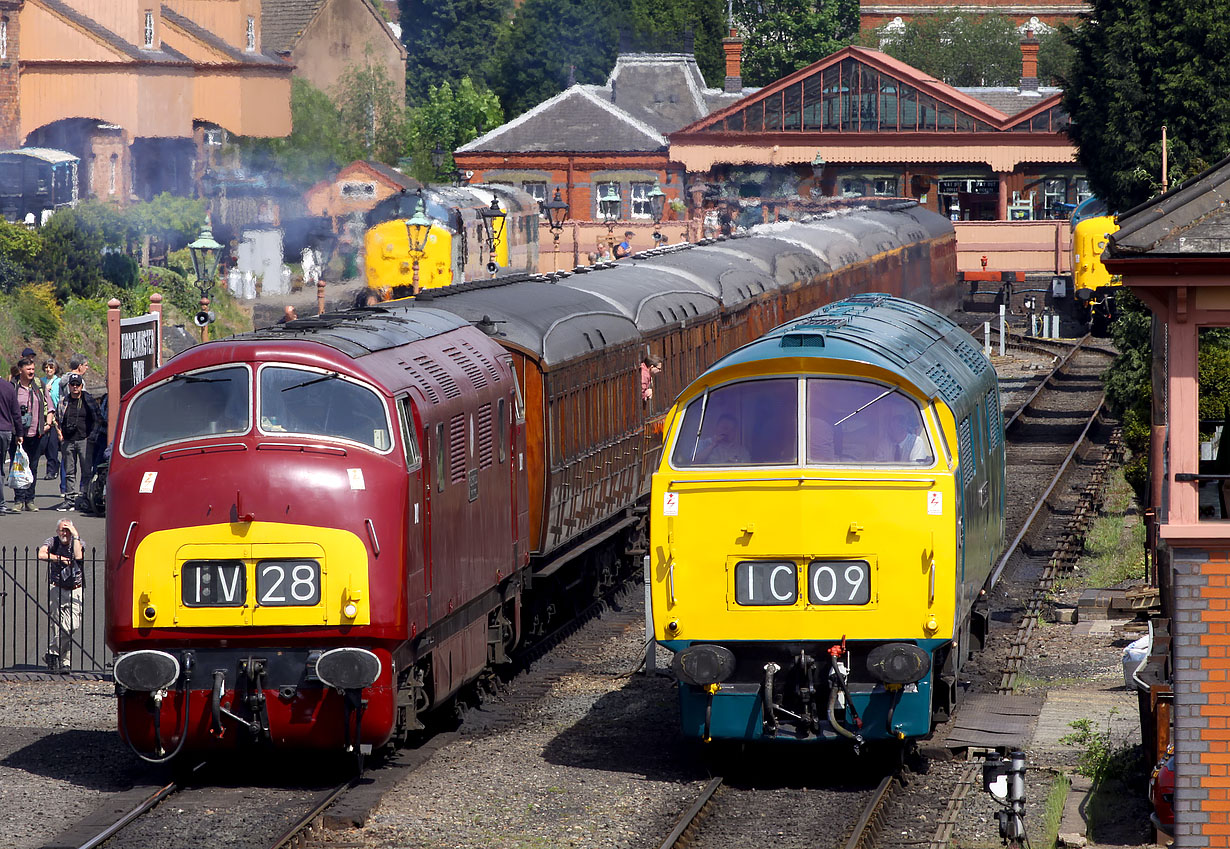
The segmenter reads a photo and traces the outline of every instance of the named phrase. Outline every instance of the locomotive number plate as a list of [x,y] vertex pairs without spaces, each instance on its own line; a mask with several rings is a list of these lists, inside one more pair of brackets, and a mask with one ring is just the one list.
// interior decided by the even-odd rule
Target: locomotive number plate
[[183,604],[188,607],[239,607],[245,604],[247,591],[245,563],[238,560],[195,560],[184,562],[182,570],[181,595]]
[[316,560],[260,560],[256,567],[257,604],[261,606],[313,606],[319,603],[321,596],[320,565]]
[[870,602],[870,565],[865,561],[841,560],[813,561],[808,565],[808,602],[813,605],[862,605]]
[[735,565],[735,601],[739,606],[780,606],[796,604],[798,597],[798,569],[793,561],[741,561]]

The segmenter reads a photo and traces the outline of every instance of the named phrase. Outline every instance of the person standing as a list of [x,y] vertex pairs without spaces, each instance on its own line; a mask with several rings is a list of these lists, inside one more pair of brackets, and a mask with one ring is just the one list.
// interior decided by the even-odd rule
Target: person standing
[[[48,429],[43,447],[43,454],[46,458],[46,471],[43,480],[51,480],[61,478],[60,461],[60,443],[57,431],[54,427]],[[53,359],[46,359],[42,365],[44,376],[43,380],[47,391],[50,409],[56,410],[60,401],[61,383],[58,363]],[[61,485],[61,494],[64,491]]]
[[74,372],[67,376],[68,394],[61,401],[56,413],[61,436],[62,460],[65,471],[65,488],[64,501],[54,509],[63,512],[74,509],[82,490],[82,486],[89,478],[89,472],[92,458],[89,449],[90,440],[98,434],[102,420],[102,414],[96,402],[84,389],[84,382],[80,375]]
[[[2,467],[4,458],[8,457],[10,445],[15,442],[21,422],[21,415],[15,387],[11,382],[0,380],[0,467]],[[20,512],[5,504],[4,487],[0,484],[0,515]]]
[[74,633],[81,627],[82,617],[84,574],[84,546],[72,521],[65,518],[58,521],[55,535],[45,540],[38,550],[38,560],[48,563],[49,595],[49,648],[44,658],[48,670],[66,672],[71,668],[71,652]]
[[37,482],[37,460],[43,439],[48,427],[54,426],[54,413],[50,408],[45,390],[35,375],[35,362],[32,357],[24,356],[18,362],[18,379],[15,387],[21,415],[17,441],[27,454],[34,479],[29,486],[15,490],[15,501],[20,502],[20,509],[30,512],[38,511],[33,504]]

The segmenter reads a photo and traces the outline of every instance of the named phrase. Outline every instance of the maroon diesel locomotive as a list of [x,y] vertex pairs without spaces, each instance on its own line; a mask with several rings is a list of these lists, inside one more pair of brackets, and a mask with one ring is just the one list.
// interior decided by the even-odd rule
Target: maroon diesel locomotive
[[294,330],[260,331],[192,348],[152,375],[125,402],[109,476],[107,634],[116,653],[120,732],[138,754],[154,761],[179,753],[261,739],[289,748],[378,746],[416,726],[417,713],[447,698],[517,639],[521,568],[527,564],[523,407],[507,354],[484,334],[448,312],[391,308],[378,315],[345,314],[298,321]]

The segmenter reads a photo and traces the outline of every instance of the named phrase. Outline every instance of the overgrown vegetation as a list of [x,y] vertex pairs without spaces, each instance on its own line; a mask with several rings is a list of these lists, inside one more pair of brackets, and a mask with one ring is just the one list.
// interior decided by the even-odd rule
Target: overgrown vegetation
[[1081,585],[1092,587],[1113,587],[1127,581],[1146,578],[1145,553],[1145,528],[1134,505],[1135,495],[1122,470],[1116,470],[1108,481],[1101,515],[1091,525],[1085,539],[1084,551],[1077,568]]
[[1084,718],[1069,723],[1073,732],[1061,738],[1060,742],[1077,747],[1079,751],[1076,772],[1090,778],[1092,785],[1086,816],[1090,836],[1096,839],[1099,830],[1106,827],[1121,815],[1123,794],[1143,794],[1142,780],[1147,766],[1140,746],[1115,739],[1111,727],[1111,720],[1116,713],[1113,709],[1102,727],[1097,727],[1092,719]]
[[1042,828],[1039,840],[1036,845],[1040,847],[1055,847],[1066,800],[1071,787],[1071,782],[1066,774],[1060,773],[1054,776],[1042,806]]

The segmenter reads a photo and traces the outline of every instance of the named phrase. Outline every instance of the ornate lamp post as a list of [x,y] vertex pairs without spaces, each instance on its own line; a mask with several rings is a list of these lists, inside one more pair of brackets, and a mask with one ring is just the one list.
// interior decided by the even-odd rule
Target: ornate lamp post
[[431,154],[431,159],[433,167],[433,173],[438,177],[441,172],[445,157],[445,152],[438,141]]
[[647,193],[655,229],[652,235],[656,248],[667,238],[662,235],[658,229],[664,215],[666,196],[660,186],[659,181],[655,178],[654,187]]
[[200,294],[200,309],[193,320],[201,329],[202,343],[208,339],[208,326],[214,319],[214,314],[208,309],[210,302],[208,296],[215,284],[215,275],[223,246],[214,240],[208,218],[205,223],[197,239],[188,245],[196,279],[196,286]]
[[416,191],[417,201],[413,215],[406,222],[409,244],[409,252],[413,262],[412,293],[416,296],[420,291],[419,280],[419,264],[424,254],[428,238],[433,222],[425,214],[425,203],[421,188]]
[[614,241],[614,226],[618,222],[622,203],[620,195],[608,184],[603,190],[599,197],[598,210],[608,229],[608,241],[613,253]]
[[503,238],[506,213],[499,206],[497,199],[493,197],[490,206],[479,210],[487,241],[487,246],[491,256],[486,269],[494,276],[498,270],[499,266],[495,258],[496,252]]
[[542,207],[548,219],[549,227],[554,239],[553,266],[553,272],[558,270],[558,259],[559,241],[562,230],[569,211],[568,204],[562,200],[560,190],[557,186],[552,200],[543,203]]

